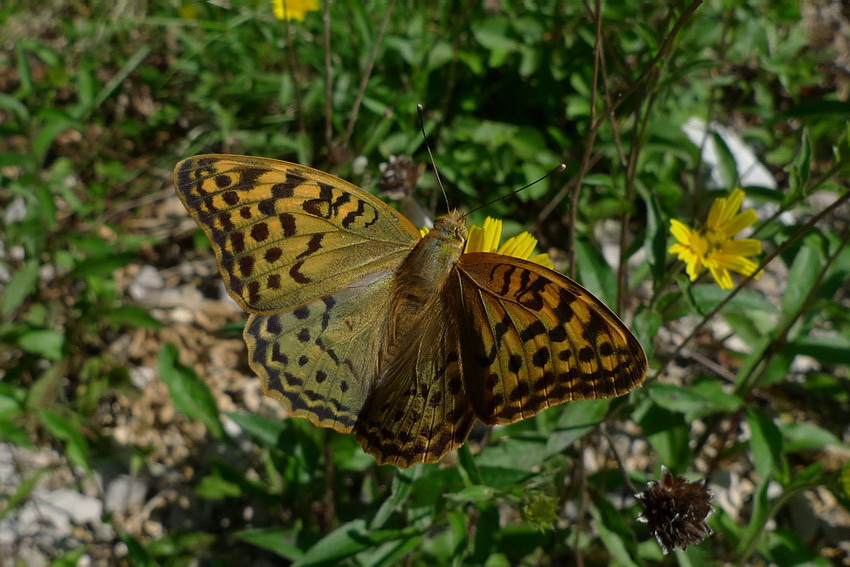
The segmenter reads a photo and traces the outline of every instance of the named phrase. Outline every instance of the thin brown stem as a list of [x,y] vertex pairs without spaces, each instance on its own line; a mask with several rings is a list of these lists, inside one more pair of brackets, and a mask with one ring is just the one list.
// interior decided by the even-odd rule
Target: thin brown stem
[[[585,151],[575,188],[570,195],[567,250],[569,254],[569,275],[574,278],[576,273],[576,256],[575,252],[576,226],[576,214],[582,181],[588,170],[588,165],[590,154],[594,146],[597,130],[592,129],[588,134],[585,144]],[[602,18],[601,0],[595,0],[595,10],[593,15],[595,19],[596,28],[594,42],[594,54],[592,74],[590,112],[590,124],[597,122],[597,98],[600,64],[602,56],[601,48],[602,26],[601,28]]]
[[325,90],[325,125],[324,134],[326,147],[329,154],[333,152],[333,138],[331,114],[332,110],[333,72],[331,60],[330,8],[330,4],[331,0],[326,0],[323,4],[323,28],[324,50]]
[[[665,39],[656,55],[650,62],[642,73],[620,96],[592,125],[588,133],[588,139],[595,135],[606,120],[613,115],[614,111],[638,89],[662,59],[666,57],[672,46],[674,39],[704,0],[694,0],[685,10],[677,20],[672,29]],[[543,209],[538,216],[537,222],[542,223],[554,210],[567,195],[573,185],[580,187],[586,166],[585,161],[592,148],[586,148],[577,182],[566,185],[560,191]],[[577,197],[572,200],[577,202]],[[568,244],[572,245],[572,239]]]
[[377,56],[379,49],[391,15],[397,0],[392,0],[384,15],[378,34],[376,38],[365,70],[361,80],[348,124],[341,145],[343,148],[347,148],[348,143],[352,135],[358,117],[359,111]]
[[299,133],[304,140],[306,137],[306,126],[304,117],[301,93],[296,75],[297,63],[297,59],[293,37],[292,26],[290,20],[286,19],[284,23],[287,47],[287,55],[286,59],[287,71],[293,83],[293,93],[294,111],[298,127]]
[[[722,435],[717,445],[716,453],[707,470],[707,477],[710,477],[719,465],[723,455],[722,451],[733,431],[737,429],[748,401],[752,398],[754,392],[766,373],[772,360],[786,343],[788,334],[790,330],[808,308],[828,271],[832,266],[840,253],[850,242],[850,230],[846,230],[842,240],[821,268],[806,297],[797,312],[784,324],[770,344],[758,364],[753,366],[736,389],[739,393],[746,392],[744,397],[745,401],[728,428]],[[705,438],[709,434],[707,430]]]

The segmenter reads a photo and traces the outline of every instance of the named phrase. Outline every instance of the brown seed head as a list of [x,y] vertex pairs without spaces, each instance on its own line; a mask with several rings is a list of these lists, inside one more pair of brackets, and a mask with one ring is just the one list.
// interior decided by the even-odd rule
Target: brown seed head
[[683,477],[674,477],[667,468],[662,466],[661,480],[648,482],[648,490],[636,495],[645,508],[637,520],[647,523],[651,534],[655,536],[665,554],[676,549],[684,550],[690,545],[697,544],[714,532],[705,523],[713,511],[711,504],[712,495],[704,482],[689,482]]

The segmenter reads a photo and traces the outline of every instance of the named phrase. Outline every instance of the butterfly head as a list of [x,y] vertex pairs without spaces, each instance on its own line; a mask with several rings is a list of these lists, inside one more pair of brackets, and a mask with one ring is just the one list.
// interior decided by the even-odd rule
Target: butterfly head
[[446,215],[439,218],[434,221],[434,226],[427,236],[446,243],[461,250],[463,249],[467,238],[467,231],[463,217],[459,212],[455,210]]

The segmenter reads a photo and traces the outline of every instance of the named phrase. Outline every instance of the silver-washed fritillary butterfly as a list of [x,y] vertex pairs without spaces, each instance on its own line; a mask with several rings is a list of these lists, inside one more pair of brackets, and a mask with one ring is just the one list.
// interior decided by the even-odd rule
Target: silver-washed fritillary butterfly
[[486,424],[506,424],[534,416],[546,408],[571,400],[607,398],[625,394],[644,381],[648,362],[638,341],[614,313],[577,283],[539,264],[495,253],[462,253],[467,231],[457,211],[438,219],[424,238],[408,220],[373,195],[341,179],[301,165],[269,159],[229,155],[203,155],[181,161],[173,172],[177,195],[211,241],[228,293],[251,314],[244,332],[251,366],[261,379],[266,393],[284,404],[291,414],[343,433],[354,432],[360,445],[380,462],[405,467],[418,463],[433,462],[465,441],[476,419]]

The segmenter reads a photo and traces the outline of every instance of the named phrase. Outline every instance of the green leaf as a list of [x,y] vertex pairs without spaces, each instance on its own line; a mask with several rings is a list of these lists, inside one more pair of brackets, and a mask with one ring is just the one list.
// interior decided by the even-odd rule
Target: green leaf
[[10,422],[5,420],[0,420],[0,440],[8,441],[15,445],[26,448],[31,449],[32,445],[29,439],[29,435],[25,429],[17,426]]
[[334,565],[364,550],[376,547],[381,543],[392,540],[404,540],[419,534],[416,530],[411,529],[401,530],[369,530],[364,519],[357,519],[344,524],[331,532],[320,540],[305,552],[303,556],[294,563],[292,567],[300,567]]
[[523,469],[499,467],[479,466],[478,469],[481,474],[481,484],[495,488],[508,488],[522,483],[534,475],[534,471],[527,469]]
[[198,420],[205,424],[213,436],[222,439],[225,435],[214,399],[208,387],[197,376],[191,369],[181,364],[178,359],[178,348],[169,343],[163,346],[158,359],[158,367],[160,378],[168,387],[173,401],[178,410],[188,417]]
[[558,454],[586,435],[601,423],[604,419],[610,406],[610,400],[583,400],[573,402],[564,406],[557,423],[557,429],[546,438],[546,452],[547,456]]
[[271,419],[258,415],[245,413],[231,412],[225,412],[226,416],[236,423],[239,427],[256,441],[267,448],[277,447],[280,439],[287,429],[287,424],[283,421],[279,419]]
[[845,119],[850,119],[850,102],[837,100],[806,100],[794,106],[780,115],[780,118],[816,116],[834,116]]
[[410,504],[411,508],[422,507],[429,507],[442,500],[444,494],[460,490],[465,486],[456,468],[440,469],[428,467],[420,478],[415,479],[410,494]]
[[587,239],[579,236],[576,241],[576,249],[579,278],[582,285],[608,305],[616,305],[617,291],[616,275],[605,259],[600,250]]
[[467,443],[465,443],[458,451],[458,458],[459,464],[458,471],[464,481],[464,484],[468,487],[475,485],[480,485],[482,481],[480,472],[477,466]]
[[751,436],[750,444],[756,471],[762,478],[767,477],[778,467],[782,457],[782,436],[780,431],[773,421],[758,409],[749,409],[748,414],[748,423],[751,429]]
[[646,439],[658,454],[658,461],[664,463],[674,472],[685,471],[691,460],[691,450],[688,442],[690,430],[682,414],[671,412],[659,406],[647,398],[639,407],[640,411],[636,412],[635,418],[643,429]]
[[476,507],[479,513],[475,527],[475,537],[472,543],[473,552],[470,558],[470,563],[475,564],[483,564],[496,550],[496,537],[500,529],[499,507],[492,503],[481,503]]
[[[528,468],[541,465],[550,455],[544,439],[538,438],[508,438],[494,445],[489,445],[476,455],[475,460],[479,467],[516,468],[527,470]],[[515,457],[521,453],[523,457],[520,461]]]
[[103,256],[99,256],[87,258],[77,263],[70,275],[71,277],[82,278],[96,276],[110,275],[116,270],[132,263],[137,258],[137,254],[132,252],[122,252]]
[[595,505],[590,506],[590,512],[594,520],[596,528],[608,554],[615,560],[618,565],[622,565],[630,567],[638,567],[638,564],[633,560],[621,535],[610,524],[616,517],[609,514],[603,515],[599,508]]
[[208,550],[219,540],[220,535],[199,531],[173,531],[160,538],[146,544],[146,548],[149,553],[155,556],[175,556],[181,554],[188,555],[192,557],[196,557]]
[[196,495],[203,499],[212,500],[221,500],[238,497],[243,495],[242,487],[237,483],[218,475],[215,471],[211,474],[203,477],[195,489]]
[[690,419],[718,413],[728,413],[736,410],[743,402],[736,396],[725,392],[720,384],[713,380],[704,380],[684,387],[656,382],[652,384],[646,389],[650,397],[660,406],[671,411],[686,414]]
[[122,66],[116,73],[111,76],[109,80],[98,93],[91,106],[85,109],[86,114],[93,111],[103,104],[112,93],[122,85],[127,77],[141,64],[150,52],[152,47],[146,44],[142,44]]
[[159,567],[159,563],[155,559],[151,553],[147,551],[143,545],[131,535],[126,532],[121,532],[121,539],[127,547],[127,558],[133,567]]
[[37,131],[32,140],[32,148],[39,164],[43,164],[48,151],[57,137],[68,129],[83,130],[82,125],[62,111],[56,108],[49,108],[39,112],[39,117],[42,121],[41,127]]
[[813,423],[804,422],[800,423],[794,423],[784,424],[779,427],[784,439],[783,447],[786,453],[799,451],[814,450],[818,450],[822,449],[828,445],[832,445],[838,447],[844,447],[841,441],[831,432]]
[[35,488],[38,481],[49,469],[38,469],[32,474],[20,481],[15,489],[13,494],[7,498],[4,494],[4,505],[0,512],[0,519],[19,509],[20,506],[28,500],[29,496]]
[[294,529],[275,528],[261,528],[241,531],[236,533],[236,537],[248,543],[272,552],[279,556],[292,561],[298,561],[304,558],[304,552],[296,546],[286,541],[294,539]]
[[40,411],[41,421],[49,433],[57,439],[65,442],[65,453],[71,463],[85,469],[88,473],[92,474],[89,446],[85,438],[80,432],[80,424],[75,420],[67,419],[58,413],[51,410],[44,409]]
[[55,361],[61,360],[66,349],[66,336],[60,332],[48,329],[38,329],[23,332],[17,339],[17,343],[24,351]]
[[407,500],[416,479],[421,477],[424,471],[422,467],[415,467],[414,469],[405,471],[397,470],[390,488],[390,495],[384,501],[373,517],[369,528],[373,530],[380,529],[387,522],[393,513],[402,511],[402,506]]
[[648,255],[648,259],[652,272],[654,287],[665,281],[667,257],[669,223],[664,222],[664,216],[658,201],[653,194],[645,190],[638,183],[638,191],[646,203],[647,225],[646,230],[645,245]]
[[490,487],[482,485],[473,485],[455,493],[446,495],[446,499],[457,502],[488,502],[493,501],[498,492],[494,489]]
[[209,475],[205,476],[196,489],[196,494],[206,499],[219,500],[247,495],[253,495],[262,499],[267,499],[273,496],[265,482],[247,477],[244,470],[222,459],[217,459],[213,462]]
[[751,515],[746,527],[740,539],[738,548],[739,554],[737,564],[746,564],[746,559],[752,552],[758,540],[763,533],[765,525],[770,516],[770,506],[767,492],[769,484],[772,480],[772,474],[769,474],[762,478],[753,496],[753,506]]
[[792,320],[803,307],[807,297],[817,281],[822,265],[822,258],[814,243],[815,239],[806,238],[798,251],[790,268],[787,280],[781,311],[782,315],[781,322],[777,327],[782,328],[784,324]]
[[738,186],[739,176],[735,159],[733,155],[722,136],[718,133],[712,130],[711,137],[714,143],[718,158],[718,166],[723,183],[725,188],[731,192]]
[[12,277],[5,287],[0,308],[3,317],[7,316],[18,308],[28,296],[36,290],[38,279],[38,270],[39,266],[37,260],[31,259],[26,262]]
[[805,195],[810,174],[811,150],[811,145],[808,133],[804,128],[801,138],[800,148],[790,168],[790,177],[789,190],[786,196],[785,204],[793,204]]
[[118,307],[104,314],[104,319],[114,325],[126,325],[135,327],[155,330],[164,328],[165,325],[156,320],[149,312],[140,306],[130,305]]
[[80,563],[81,557],[89,551],[84,545],[77,548],[69,551],[61,556],[50,563],[50,567],[77,567]]

